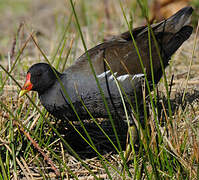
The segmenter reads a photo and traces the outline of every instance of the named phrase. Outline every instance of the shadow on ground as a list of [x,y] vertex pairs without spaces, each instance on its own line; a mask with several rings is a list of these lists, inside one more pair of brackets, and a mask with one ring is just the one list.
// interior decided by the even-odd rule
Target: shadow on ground
[[[71,129],[69,125],[67,126],[70,128],[57,128],[57,129],[64,137],[64,138],[79,156],[83,159],[96,157],[98,155],[97,154],[89,145],[78,133],[72,126]],[[88,121],[84,123],[85,128],[90,136],[99,153],[103,155],[111,152],[116,154],[116,151],[114,147],[108,139],[95,123],[92,122],[92,119],[90,122]],[[104,120],[98,124],[100,124],[100,125],[109,137],[111,140],[116,146],[118,148],[117,142],[114,133],[113,129],[109,120]],[[122,124],[120,128],[122,129],[120,130],[117,129],[118,136],[121,146],[123,150],[125,149],[127,130],[127,125],[123,124]],[[80,125],[76,125],[77,130],[88,140],[86,134],[83,129]],[[63,127],[63,124],[60,126]],[[65,127],[68,125],[64,125]]]
[[[56,127],[58,131],[64,138],[67,142],[79,156],[83,159],[97,157],[97,153],[93,150],[77,132],[71,125],[65,124],[62,122],[56,123]],[[84,122],[85,129],[86,129],[97,149],[101,155],[103,155],[109,153],[117,153],[114,147],[111,143],[107,138],[92,120],[87,120],[89,121]],[[179,93],[176,93],[174,98],[170,100],[173,116],[180,106],[183,109],[188,105],[193,103],[199,96],[199,91],[194,90],[193,93],[188,92],[186,94],[184,103],[182,103],[182,100],[183,92]],[[117,147],[118,147],[116,139],[114,133],[113,129],[109,120],[105,119],[107,120],[100,120],[100,125],[110,138],[116,146]],[[122,150],[125,150],[126,145],[127,125],[124,124],[126,123],[122,123],[120,127],[118,129],[118,136],[121,144]],[[167,97],[163,96],[159,98],[158,103],[159,112],[163,111],[160,101],[161,102],[162,100],[165,107],[167,112],[167,116],[169,116],[168,110]],[[86,137],[86,135],[82,127],[79,124],[75,126],[80,133],[85,137]],[[166,120],[164,122],[165,117],[162,117],[162,126],[165,125]],[[135,143],[139,144],[138,142]]]

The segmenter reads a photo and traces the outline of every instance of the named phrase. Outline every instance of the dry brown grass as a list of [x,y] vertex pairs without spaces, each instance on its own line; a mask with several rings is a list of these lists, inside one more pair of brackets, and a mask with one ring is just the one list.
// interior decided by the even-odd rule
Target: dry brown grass
[[[161,126],[161,132],[164,138],[165,146],[166,151],[172,153],[178,160],[189,172],[189,178],[196,178],[197,168],[199,161],[199,102],[198,98],[199,92],[199,60],[199,51],[198,40],[192,63],[189,80],[187,84],[187,89],[184,102],[181,101],[186,84],[186,78],[189,70],[189,66],[192,56],[195,32],[194,32],[190,39],[184,43],[182,47],[175,53],[166,72],[169,81],[174,74],[173,84],[171,91],[171,102],[173,111],[172,118],[172,126],[167,122],[171,119],[168,118],[165,96],[165,90],[163,82],[159,83],[158,87],[160,94],[162,105],[162,117],[159,119],[165,124]],[[35,0],[30,7],[32,8],[22,16],[18,16],[13,12],[7,12],[2,18],[7,22],[12,22],[19,24],[21,19],[25,20],[25,24],[22,29],[18,38],[16,51],[22,48],[32,29],[37,32],[38,43],[48,56],[51,57],[57,46],[59,37],[57,33],[63,29],[59,27],[59,22],[63,26],[63,16],[69,17],[71,11],[67,2],[61,0],[58,4],[53,1],[43,1]],[[77,12],[82,18],[82,28],[88,47],[92,47],[102,40],[107,34],[115,34],[127,29],[119,6],[112,0],[109,5],[110,18],[106,17],[105,8],[102,1],[92,2],[86,7],[93,10],[87,13],[90,17],[91,24],[88,27],[83,16],[86,14],[81,14],[81,7],[77,5]],[[21,112],[18,118],[25,126],[33,122],[29,128],[31,130],[36,128],[40,115],[25,97],[20,99],[18,97],[18,93],[19,89],[13,81],[8,80],[1,94],[0,99],[15,115],[21,106]],[[47,163],[42,161],[42,156],[38,151],[30,153],[27,159],[23,156],[23,150],[18,154],[17,159],[18,173],[25,179],[43,179],[41,171],[48,177],[52,179],[56,179],[55,174]],[[84,161],[99,178],[106,179],[107,177],[105,170],[96,155],[87,144],[76,135],[74,130],[62,129],[62,134],[75,150],[84,160]],[[72,172],[80,179],[93,179],[89,172],[72,155],[67,152],[59,138],[56,137],[50,145]],[[37,62],[44,61],[37,49],[30,40],[12,74],[15,79],[22,85],[24,81],[25,73],[30,65]],[[102,135],[91,123],[88,123],[88,129],[92,129],[91,134],[95,138],[99,150],[110,163],[118,167],[120,160],[119,156]],[[13,39],[14,29],[11,23],[3,23],[0,33],[8,39],[2,38],[7,42],[0,45],[2,55],[1,64],[8,69],[8,63],[7,52],[11,50]],[[0,148],[3,148],[11,152],[8,129],[7,124],[11,117],[8,112],[3,109],[0,112]],[[82,44],[78,36],[73,21],[67,35],[68,41],[74,39],[72,51],[69,57],[68,65],[83,52]],[[152,111],[149,120],[152,131],[152,136],[155,137],[156,133]],[[44,125],[45,138],[53,133],[45,123]],[[112,133],[110,125],[100,119],[99,123]],[[30,96],[35,98],[35,101],[42,110],[38,99],[33,92]],[[67,49],[70,47],[68,42],[64,50],[63,57],[67,54]],[[72,178],[66,170],[64,173],[66,179]],[[14,133],[21,133],[17,125],[14,129]],[[136,19],[137,24],[143,24],[144,20]],[[156,146],[156,139],[152,139],[151,146]],[[44,148],[44,152],[51,158],[51,153]],[[180,178],[180,172],[177,168],[176,179]],[[126,2],[125,7],[133,6],[133,3]],[[134,167],[130,164],[130,171],[134,172]],[[4,81],[6,74],[1,70]],[[151,165],[147,165],[147,170],[152,169]],[[57,24],[55,28],[55,19],[57,15]],[[112,178],[117,180],[117,174]],[[53,117],[51,122],[55,124]],[[18,146],[24,146],[19,142]],[[105,27],[100,26],[103,22]],[[127,9],[127,14],[131,10]],[[141,159],[137,164],[141,164]],[[92,18],[93,14],[97,17]],[[14,56],[17,57],[17,52]],[[169,179],[167,175],[164,176]]]

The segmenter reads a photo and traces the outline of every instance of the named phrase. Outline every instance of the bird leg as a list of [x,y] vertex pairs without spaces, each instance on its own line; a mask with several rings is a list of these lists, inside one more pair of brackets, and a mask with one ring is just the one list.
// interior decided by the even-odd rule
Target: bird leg
[[138,137],[138,135],[136,125],[131,125],[128,129],[127,136],[126,149],[124,153],[124,158],[127,164],[128,162],[131,158],[131,154],[135,151],[133,150],[132,152],[132,147],[133,147]]

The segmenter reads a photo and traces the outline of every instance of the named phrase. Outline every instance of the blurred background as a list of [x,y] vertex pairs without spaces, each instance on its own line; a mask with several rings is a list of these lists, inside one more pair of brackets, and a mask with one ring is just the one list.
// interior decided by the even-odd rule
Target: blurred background
[[[22,0],[0,0],[0,56],[6,57],[8,53],[12,51],[13,42],[15,37],[18,37],[19,41],[17,43],[18,47],[23,44],[29,34],[34,31],[38,40],[40,46],[48,55],[52,55],[53,50],[57,45],[61,34],[65,28],[71,15],[71,8],[69,2],[65,0],[53,1],[55,0],[36,0],[32,1]],[[127,27],[125,23],[119,3],[115,3],[115,0],[97,0],[93,1],[85,0],[76,2],[76,9],[81,26],[82,26],[88,47],[91,47],[102,41],[105,38],[127,30]],[[148,5],[149,9],[149,18],[151,23],[159,21],[172,15],[184,6],[191,5],[195,8],[195,12],[193,20],[195,25],[197,24],[199,4],[199,0],[150,0]],[[122,2],[127,14],[133,22],[133,27],[140,25],[146,24],[145,20],[142,16],[139,6],[136,0],[123,0]],[[75,40],[79,37],[73,19],[68,28],[68,44],[70,43],[71,38]],[[35,57],[37,49],[31,46],[30,42],[24,52],[24,55],[31,57],[31,56]],[[78,46],[75,46],[80,49],[77,54],[72,58],[77,58],[80,54],[84,52],[80,42]]]

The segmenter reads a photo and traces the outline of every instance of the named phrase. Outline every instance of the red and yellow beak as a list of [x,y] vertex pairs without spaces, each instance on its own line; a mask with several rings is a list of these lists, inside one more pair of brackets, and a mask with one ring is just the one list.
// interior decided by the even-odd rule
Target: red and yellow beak
[[26,77],[26,81],[19,94],[19,97],[21,97],[31,90],[33,86],[30,80],[31,76],[31,75],[29,72]]

